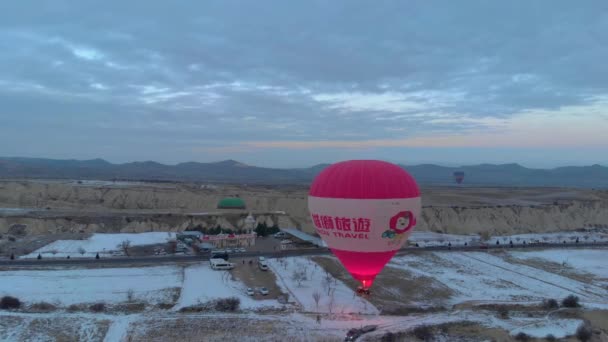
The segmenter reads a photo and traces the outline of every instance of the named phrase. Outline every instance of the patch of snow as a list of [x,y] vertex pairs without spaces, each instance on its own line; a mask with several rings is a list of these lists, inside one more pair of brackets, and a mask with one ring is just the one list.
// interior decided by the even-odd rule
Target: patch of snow
[[479,321],[485,326],[504,329],[514,336],[522,332],[530,336],[537,338],[543,338],[550,334],[554,335],[557,338],[563,338],[570,335],[574,335],[577,329],[584,321],[577,319],[568,319],[544,317],[543,318],[511,317],[507,320],[498,319],[490,315],[479,316]]
[[509,263],[500,257],[492,254],[480,252],[436,252],[428,255],[412,255],[396,257],[389,263],[389,267],[404,269],[418,275],[431,277],[453,290],[455,293],[451,299],[452,304],[467,302],[482,302],[486,301],[497,302],[503,301],[516,302],[524,302],[539,301],[546,298],[563,298],[571,294],[579,296],[582,302],[599,303],[605,303],[608,293],[606,289],[545,271],[537,268]]
[[0,272],[0,296],[9,295],[14,296],[27,303],[44,302],[56,303],[64,306],[72,304],[97,302],[116,303],[127,301],[129,291],[133,291],[134,299],[152,303],[171,302],[171,288],[181,287],[182,273],[179,267],[138,267],[134,268],[71,269],[67,270],[36,270],[4,271]]
[[561,249],[559,250],[545,250],[535,251],[515,252],[509,253],[514,257],[520,259],[531,259],[535,258],[549,261],[555,263],[564,265],[578,271],[591,274],[608,283],[608,262],[605,261],[608,259],[608,249]]
[[68,184],[76,186],[104,187],[127,187],[134,186],[149,185],[153,185],[153,184],[135,181],[115,181],[93,180],[79,180],[73,181],[68,182]]
[[117,316],[112,322],[108,330],[105,335],[104,342],[120,342],[127,341],[127,336],[129,328],[131,323],[137,319],[140,315],[127,315],[125,316]]
[[479,235],[475,234],[469,235],[464,235],[446,234],[424,231],[413,231],[408,240],[412,244],[418,243],[420,247],[441,246],[450,243],[457,245],[463,245],[466,241],[466,243],[470,243],[474,241],[479,241],[480,239]]
[[547,243],[563,243],[564,240],[568,243],[574,243],[578,237],[580,243],[599,241],[604,241],[604,239],[608,239],[608,234],[597,232],[587,232],[568,231],[564,232],[543,233],[525,234],[520,234],[505,236],[492,236],[487,242],[491,244],[496,244],[496,240],[503,244],[511,241],[515,244],[522,244],[524,240],[528,243],[534,242]]
[[[371,303],[359,296],[342,282],[330,276],[328,278],[322,267],[308,258],[304,257],[288,257],[290,258],[270,259],[268,263],[270,267],[279,279],[279,284],[285,291],[290,293],[299,303],[305,311],[311,312],[334,313],[354,313],[377,314],[380,312]],[[300,271],[306,274],[306,280],[303,280],[300,285],[293,277],[294,272]],[[320,297],[318,308],[313,296],[314,291],[319,291]],[[325,278],[330,280],[329,285]]]
[[[85,240],[58,240],[32,252],[27,255],[21,256],[21,258],[35,258],[40,254],[44,257],[65,258],[69,255],[72,258],[87,257],[94,257],[98,253],[105,256],[111,255],[112,253],[120,250],[119,244],[128,239],[131,246],[137,246],[166,243],[170,239],[174,239],[177,235],[172,232],[148,232],[146,233],[129,233],[107,234],[98,233]],[[85,253],[81,254],[81,248]]]
[[563,338],[570,335],[574,335],[578,327],[582,324],[582,320],[568,319],[552,319],[547,321],[535,322],[528,325],[521,326],[511,330],[511,335],[516,335],[521,332],[523,332],[531,336],[538,338],[543,338],[549,334],[553,335],[557,338]]
[[499,236],[492,236],[486,241],[482,241],[480,236],[477,234],[466,235],[446,234],[424,231],[414,231],[407,241],[412,245],[417,243],[421,247],[444,246],[451,242],[454,245],[461,245],[482,242],[495,245],[497,241],[502,244],[508,244],[511,240],[515,244],[523,244],[524,240],[527,244],[535,242],[546,243],[561,243],[565,241],[572,244],[578,237],[580,243],[608,240],[608,234],[594,231],[580,232],[572,231],[548,233],[522,234]]
[[240,282],[233,280],[229,271],[212,270],[209,265],[201,264],[186,267],[184,271],[184,279],[181,294],[177,304],[173,309],[178,309],[203,303],[222,298],[235,297],[239,298],[241,302],[240,307],[244,309],[253,309],[265,307],[280,307],[281,305],[275,300],[257,300],[246,295],[246,286]]
[[323,240],[319,238],[306,233],[299,230],[295,228],[282,228],[281,230],[296,237],[297,238],[314,244],[317,246],[321,247],[325,247],[326,245]]

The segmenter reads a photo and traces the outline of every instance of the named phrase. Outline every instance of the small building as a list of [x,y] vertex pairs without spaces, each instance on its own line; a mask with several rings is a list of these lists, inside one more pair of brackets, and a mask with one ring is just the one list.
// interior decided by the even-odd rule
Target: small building
[[188,238],[194,240],[200,239],[203,235],[202,232],[198,231],[185,231],[177,233],[176,238],[183,241]]
[[280,249],[283,250],[293,249],[295,246],[293,242],[294,241],[288,240],[290,239],[285,239],[280,242]]
[[249,214],[245,219],[244,224],[244,228],[249,232],[253,231],[255,228],[256,219],[253,217],[251,213],[249,213]]
[[257,235],[255,232],[250,234],[242,234],[238,235],[232,234],[205,235],[200,238],[200,241],[204,243],[208,243],[212,244],[215,248],[224,248],[245,247],[249,247],[254,246]]
[[213,244],[207,242],[203,242],[198,245],[198,247],[199,251],[203,252],[207,252],[215,248]]
[[238,197],[226,197],[219,201],[217,205],[217,209],[232,209],[245,210],[246,208],[245,201],[242,199]]

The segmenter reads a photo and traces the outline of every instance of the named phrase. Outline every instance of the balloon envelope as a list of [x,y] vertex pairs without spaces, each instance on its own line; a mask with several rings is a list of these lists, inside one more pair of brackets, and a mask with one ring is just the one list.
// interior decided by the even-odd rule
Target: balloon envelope
[[461,171],[457,171],[453,173],[454,180],[459,184],[461,184],[463,182],[465,174]]
[[361,282],[364,288],[369,288],[377,275],[409,237],[419,217],[421,208],[420,192],[415,180],[401,167],[387,162],[374,160],[352,160],[334,164],[323,170],[313,181],[308,198],[309,211],[313,222],[320,236],[353,277]]

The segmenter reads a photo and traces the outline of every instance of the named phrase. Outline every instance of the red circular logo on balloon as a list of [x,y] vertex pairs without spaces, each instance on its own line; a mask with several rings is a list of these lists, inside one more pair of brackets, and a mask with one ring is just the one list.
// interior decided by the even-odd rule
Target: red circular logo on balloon
[[416,223],[415,217],[411,211],[402,211],[395,215],[396,216],[391,217],[389,225],[391,230],[398,234],[402,234],[410,230]]

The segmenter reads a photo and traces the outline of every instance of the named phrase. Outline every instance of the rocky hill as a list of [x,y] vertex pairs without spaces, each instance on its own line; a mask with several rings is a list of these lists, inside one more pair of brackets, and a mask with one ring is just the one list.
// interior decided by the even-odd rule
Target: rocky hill
[[[242,227],[244,217],[250,211],[256,212],[257,219],[271,225],[278,222],[281,227],[298,227],[309,232],[314,232],[307,210],[307,187],[280,189],[269,187],[233,186],[211,187],[185,183],[175,184],[127,183],[83,183],[63,181],[0,181],[0,208],[38,208],[32,211],[0,210],[0,233],[5,233],[16,224],[27,224],[26,234],[36,234],[85,231],[90,232],[131,232],[181,230],[198,226]],[[418,230],[463,234],[487,231],[493,234],[505,234],[559,231],[608,225],[608,191],[537,188],[462,188],[428,187],[422,189],[423,203],[422,219],[417,226]],[[247,211],[227,211],[217,214],[216,204],[225,196],[240,196],[247,204]],[[272,214],[276,211],[284,211],[286,215]]]
[[[166,165],[151,161],[113,164],[101,159],[85,160],[60,160],[29,158],[0,158],[0,178],[9,179],[55,179],[155,181],[194,182],[213,182],[251,184],[309,184],[312,180],[327,164],[317,165],[309,168],[289,169],[266,168],[248,165],[232,160],[210,163],[187,162],[174,165]],[[504,164],[500,165],[486,164],[466,166],[455,168],[427,164],[423,165],[408,165],[402,166],[412,174],[421,185],[446,185],[453,184],[453,172],[457,170],[465,173],[464,183],[469,185],[486,186],[549,186],[599,188],[608,188],[608,167],[597,165],[581,167],[563,167],[552,169],[530,169],[517,164]]]

